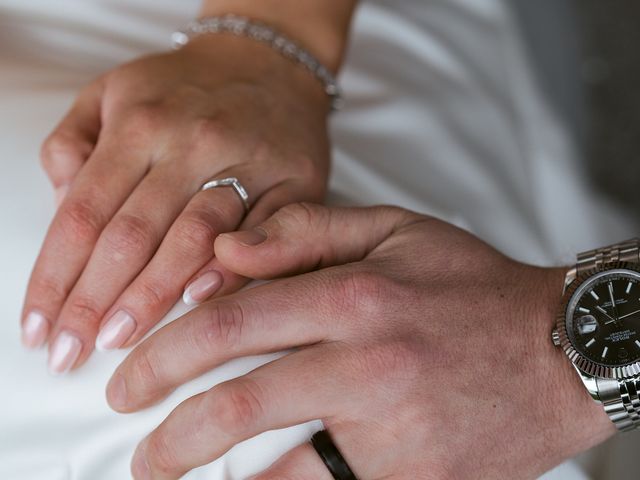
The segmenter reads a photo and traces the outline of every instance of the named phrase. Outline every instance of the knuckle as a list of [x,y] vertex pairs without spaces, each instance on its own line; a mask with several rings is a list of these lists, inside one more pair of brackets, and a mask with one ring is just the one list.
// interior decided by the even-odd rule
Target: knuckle
[[65,160],[72,156],[77,155],[77,143],[73,138],[58,132],[53,132],[43,143],[40,152],[40,159],[42,167],[47,171],[53,170],[60,162]]
[[102,316],[102,310],[100,309],[95,301],[87,297],[82,296],[69,299],[68,311],[71,316],[76,319],[82,319],[84,324],[85,321],[90,321],[97,324]]
[[148,462],[152,465],[152,470],[165,475],[170,475],[176,473],[179,469],[179,460],[176,453],[169,440],[168,436],[157,431],[148,437],[146,448],[146,454]]
[[[275,167],[275,169],[284,170],[287,165],[291,166],[284,154],[278,150],[276,146],[269,140],[263,137],[255,142],[251,158],[257,165],[271,165]],[[297,167],[294,163],[293,165]]]
[[219,147],[229,136],[229,128],[221,115],[214,117],[203,117],[196,120],[193,129],[193,138],[195,143],[209,147]]
[[204,335],[197,335],[197,338],[203,338],[206,343],[204,347],[204,351],[216,351],[222,348],[226,350],[234,348],[240,344],[244,328],[245,316],[242,308],[238,303],[230,301],[223,302],[213,302],[209,307],[208,316],[206,319],[204,327]]
[[149,310],[160,305],[164,305],[171,302],[177,291],[172,291],[160,282],[157,282],[147,279],[136,282],[134,293],[138,307],[147,310]]
[[235,437],[244,437],[253,433],[264,411],[261,391],[257,383],[250,380],[245,379],[219,385],[216,398],[212,399],[211,420],[218,428],[226,434]]
[[376,272],[361,271],[359,272],[350,272],[346,274],[336,282],[337,293],[334,297],[342,310],[358,314],[358,315],[376,319],[385,314],[388,297],[392,295],[393,285],[384,275]]
[[149,102],[132,107],[127,116],[127,130],[143,135],[150,134],[157,131],[160,126],[159,124],[162,118],[161,105]]
[[69,292],[63,285],[61,281],[52,277],[46,275],[33,277],[33,299],[51,306],[59,305],[63,303]]
[[213,252],[213,247],[217,234],[216,229],[212,226],[213,220],[209,215],[201,212],[190,212],[177,226],[177,234],[178,242],[185,247],[187,251],[206,252]]
[[406,225],[425,221],[431,219],[431,217],[411,211],[401,207],[385,205],[386,206],[373,207],[381,217],[387,219],[391,224]]
[[121,260],[130,255],[138,255],[151,249],[155,242],[155,238],[154,229],[150,221],[138,216],[127,214],[123,214],[114,219],[112,223],[106,228],[103,236],[109,250],[114,253],[114,259]]
[[65,205],[60,213],[59,222],[64,238],[79,243],[91,243],[95,242],[102,228],[103,220],[97,209],[93,206],[93,202],[78,200],[72,200]]
[[299,231],[303,231],[323,225],[328,223],[329,217],[329,210],[323,206],[306,202],[300,202],[287,205],[278,211],[275,218],[280,223],[290,228]]
[[326,160],[320,160],[313,156],[302,153],[291,156],[286,164],[288,166],[293,166],[295,174],[295,178],[303,183],[310,192],[304,191],[312,196],[306,198],[314,198],[318,194],[324,194],[326,187],[324,181],[319,181],[327,176],[329,172],[327,166],[330,162]]
[[137,390],[141,392],[153,389],[156,386],[160,384],[160,378],[157,366],[157,362],[149,348],[142,347],[137,350],[134,359],[130,372],[136,377],[136,381],[131,384],[135,385]]

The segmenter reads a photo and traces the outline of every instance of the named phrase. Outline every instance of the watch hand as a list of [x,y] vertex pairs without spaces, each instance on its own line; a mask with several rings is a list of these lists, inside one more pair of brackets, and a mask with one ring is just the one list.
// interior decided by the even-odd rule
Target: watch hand
[[611,320],[609,321],[607,321],[603,324],[607,325],[616,321],[616,319],[610,316],[602,307],[598,305],[598,306],[595,308],[603,314]]
[[635,314],[640,313],[640,310],[636,310],[636,311],[629,313],[619,317],[618,320],[621,320],[627,317],[631,316]]
[[611,280],[608,284],[608,288],[612,305],[612,310],[613,314],[616,319],[618,318],[616,305],[613,293],[613,288]]

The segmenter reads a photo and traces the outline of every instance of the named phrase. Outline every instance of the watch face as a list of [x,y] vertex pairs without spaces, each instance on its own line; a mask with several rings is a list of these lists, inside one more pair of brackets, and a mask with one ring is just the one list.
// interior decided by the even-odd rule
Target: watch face
[[568,338],[578,352],[587,359],[597,364],[608,367],[624,366],[640,360],[640,273],[624,269],[616,269],[599,273],[588,279],[575,291],[568,304],[566,319],[566,326]]

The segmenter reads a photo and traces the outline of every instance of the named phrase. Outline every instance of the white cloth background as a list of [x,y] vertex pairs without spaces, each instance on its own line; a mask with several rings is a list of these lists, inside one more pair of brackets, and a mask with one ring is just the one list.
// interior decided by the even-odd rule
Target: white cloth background
[[[613,208],[587,188],[565,126],[555,118],[532,79],[530,63],[509,9],[499,0],[366,1],[358,14],[349,61],[342,78],[349,100],[347,109],[334,117],[335,163],[332,179],[332,202],[354,204],[393,203],[436,215],[469,229],[507,253],[522,260],[542,264],[570,261],[572,252],[630,236],[637,226],[628,215]],[[250,358],[232,362],[181,388],[160,405],[134,415],[121,416],[109,411],[102,392],[111,373],[126,353],[95,354],[83,369],[65,378],[51,378],[45,371],[45,352],[29,353],[19,346],[18,317],[28,274],[53,211],[53,198],[37,160],[40,142],[68,107],[77,89],[101,72],[138,55],[167,47],[169,33],[196,14],[198,0],[141,0],[0,0],[0,233],[0,436],[0,478],[10,480],[108,480],[128,478],[128,463],[136,443],[182,399],[253,368],[272,357]],[[260,470],[292,446],[308,438],[316,423],[262,435],[236,447],[221,460],[188,474],[189,479],[241,479]],[[587,478],[574,463],[567,463],[545,478],[571,480]],[[165,323],[185,311],[180,305],[166,317]]]

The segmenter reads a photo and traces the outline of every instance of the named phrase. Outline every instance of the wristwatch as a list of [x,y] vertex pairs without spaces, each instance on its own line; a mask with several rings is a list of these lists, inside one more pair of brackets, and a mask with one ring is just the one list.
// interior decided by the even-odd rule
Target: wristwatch
[[602,404],[609,417],[619,430],[628,431],[640,427],[640,240],[636,238],[611,246],[578,254],[576,266],[566,274],[562,305],[552,336],[553,343],[564,351],[575,368],[588,392],[595,401]]

